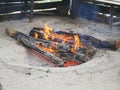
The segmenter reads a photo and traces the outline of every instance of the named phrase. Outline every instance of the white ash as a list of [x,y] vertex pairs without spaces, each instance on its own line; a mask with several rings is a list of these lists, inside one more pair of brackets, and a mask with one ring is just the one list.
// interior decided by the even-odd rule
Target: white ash
[[58,68],[48,67],[44,62],[44,65],[42,65],[39,58],[32,55],[30,52],[28,53],[27,49],[14,40],[8,37],[5,33],[5,29],[7,28],[11,28],[24,33],[28,34],[34,25],[35,26],[43,27],[44,23],[47,23],[56,30],[66,31],[68,32],[73,31],[74,33],[78,33],[85,34],[93,36],[102,40],[113,39],[120,39],[120,32],[119,27],[113,27],[111,31],[109,25],[94,22],[82,19],[78,20],[73,20],[67,17],[53,17],[49,16],[49,17],[42,16],[38,18],[34,18],[34,19],[33,23],[28,23],[28,19],[9,21],[1,22],[0,25],[0,82],[4,90],[89,90],[120,90],[120,52],[118,51],[104,50],[99,50],[92,60],[84,64],[78,66],[66,68]]

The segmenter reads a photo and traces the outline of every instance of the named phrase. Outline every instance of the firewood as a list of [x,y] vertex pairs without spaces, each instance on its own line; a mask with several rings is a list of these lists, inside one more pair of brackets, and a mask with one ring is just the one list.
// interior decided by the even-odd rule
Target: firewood
[[8,28],[5,30],[7,35],[17,40],[25,46],[34,50],[42,54],[50,59],[52,63],[56,64],[58,66],[62,66],[64,64],[65,60],[62,59],[57,57],[50,53],[43,50],[37,46],[35,42],[38,41],[36,39],[30,36],[27,36],[26,34],[13,30],[9,28]]
[[[58,42],[46,40],[45,39],[35,38],[31,36],[29,36],[23,33],[7,28],[6,31],[5,29],[7,35],[17,40],[25,46],[32,49],[36,51],[42,55],[43,55],[49,59],[53,64],[55,64],[60,67],[60,66],[64,66],[64,63],[66,67],[66,62],[68,61],[78,63],[76,64],[81,64],[86,62],[87,61],[91,59],[96,52],[96,49],[93,47],[85,45],[82,47],[76,48],[76,52],[74,52],[74,53],[70,51],[72,46],[71,45],[73,44],[65,44]],[[53,50],[57,50],[54,52],[49,52],[45,50],[42,48],[41,47],[41,46],[45,48],[48,48],[49,50],[49,47],[52,47]],[[62,35],[64,33],[63,31]],[[54,44],[58,43],[57,44],[57,45]],[[69,32],[68,34],[70,35]]]
[[[69,41],[69,43],[64,44],[59,41],[61,41],[58,36],[54,41],[50,39],[51,40],[46,40],[43,38],[44,34],[44,33],[39,32],[42,30],[44,30],[44,28],[36,27],[35,27],[30,31],[29,35],[33,37],[34,37],[35,32],[36,33],[38,34],[38,38],[46,41],[50,43],[57,43],[56,42],[59,44],[56,46],[53,44],[53,49],[54,47],[57,51],[58,49],[58,52],[56,52],[58,56],[64,59],[66,59],[72,61],[76,61],[80,63],[83,63],[89,60],[95,55],[96,51],[96,49],[92,46],[84,45],[81,47],[77,47],[76,49],[76,53],[73,53],[70,51],[74,43],[74,41],[72,42]],[[63,35],[70,36],[77,35],[74,33],[70,33],[61,31],[55,32],[53,30],[53,33],[55,33],[59,35]],[[52,47],[52,44],[51,45]]]
[[80,48],[79,51],[78,51],[75,53],[69,53],[71,52],[67,53],[59,52],[56,54],[60,56],[59,57],[63,58],[63,59],[71,61],[75,61],[79,63],[84,63],[90,60],[91,58],[92,60],[92,58],[96,53],[96,49],[94,47],[90,46],[87,46]]

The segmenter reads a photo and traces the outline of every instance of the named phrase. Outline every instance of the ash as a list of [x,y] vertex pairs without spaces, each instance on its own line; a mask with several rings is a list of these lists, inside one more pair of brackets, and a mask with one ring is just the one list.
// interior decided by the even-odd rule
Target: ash
[[[73,20],[68,17],[60,17],[52,16],[54,17],[49,16],[45,17],[46,16],[42,16],[38,18],[34,18],[34,19],[33,23],[28,23],[28,19],[0,22],[0,82],[4,90],[65,90],[89,90],[120,90],[120,51],[114,51],[103,49],[97,50],[97,53],[92,60],[84,64],[77,66],[65,68],[53,68],[53,65],[50,64],[38,57],[37,57],[27,49],[21,45],[13,39],[8,37],[5,33],[5,29],[7,28],[11,28],[24,33],[28,34],[33,27],[43,27],[45,23],[48,23],[54,30],[58,31],[58,30],[67,32],[78,33],[94,36],[95,37],[102,40],[116,39],[120,39],[120,27],[118,26],[114,26],[111,30],[110,26],[103,23],[99,23],[86,20],[82,19],[79,19]],[[26,73],[30,73],[29,75]]]

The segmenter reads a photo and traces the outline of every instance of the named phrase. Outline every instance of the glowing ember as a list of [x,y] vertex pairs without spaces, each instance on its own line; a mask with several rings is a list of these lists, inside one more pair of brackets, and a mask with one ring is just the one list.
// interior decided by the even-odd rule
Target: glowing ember
[[66,61],[64,65],[62,66],[66,67],[71,66],[78,65],[78,63],[74,61]]

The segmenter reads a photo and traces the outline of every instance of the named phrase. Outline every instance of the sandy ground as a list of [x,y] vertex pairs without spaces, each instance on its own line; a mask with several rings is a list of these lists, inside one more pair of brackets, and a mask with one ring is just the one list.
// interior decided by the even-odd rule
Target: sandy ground
[[28,23],[27,19],[20,20],[10,21],[1,22],[0,25],[0,82],[2,86],[3,90],[120,90],[120,51],[100,50],[97,51],[97,53],[92,60],[84,64],[77,66],[65,68],[49,67],[49,65],[45,62],[41,60],[37,57],[30,53],[27,49],[11,38],[8,37],[5,33],[5,28],[10,28],[26,33],[27,35],[34,25],[35,26],[43,27],[44,23],[48,23],[51,26],[56,30],[61,30],[70,32],[74,32],[91,35],[98,38],[102,40],[113,39],[120,39],[120,27],[113,27],[113,29],[111,29],[108,25],[92,22],[85,20],[81,19],[77,20],[71,20],[70,18],[64,17],[45,17],[42,16],[38,18],[35,18],[33,23]]

